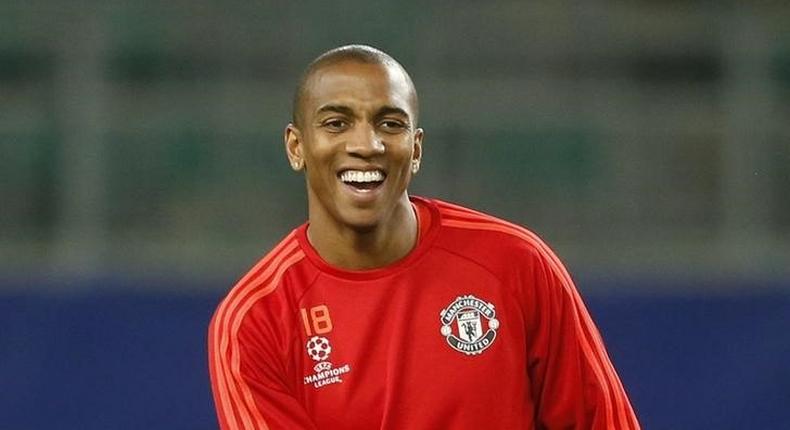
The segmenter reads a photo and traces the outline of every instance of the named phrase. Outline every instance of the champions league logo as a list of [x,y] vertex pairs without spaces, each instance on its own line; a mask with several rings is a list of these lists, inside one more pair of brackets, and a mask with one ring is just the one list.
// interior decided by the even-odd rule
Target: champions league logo
[[332,384],[344,382],[341,376],[351,371],[350,365],[346,364],[336,367],[332,363],[328,361],[332,348],[328,339],[320,336],[314,336],[307,341],[306,350],[308,356],[318,363],[313,367],[314,373],[304,377],[304,385],[312,385],[316,388],[324,387]]
[[440,313],[440,319],[442,324],[441,333],[446,339],[448,344],[454,349],[467,355],[473,355],[480,354],[491,345],[496,337],[496,331],[499,327],[499,322],[495,317],[494,305],[483,301],[472,295],[465,295],[458,298]]

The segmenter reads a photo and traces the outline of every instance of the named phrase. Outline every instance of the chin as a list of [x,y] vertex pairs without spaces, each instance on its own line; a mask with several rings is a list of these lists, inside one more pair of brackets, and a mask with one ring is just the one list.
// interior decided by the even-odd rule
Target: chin
[[380,225],[381,221],[379,214],[366,210],[352,209],[345,211],[346,213],[341,215],[342,223],[351,229],[361,233],[370,232]]

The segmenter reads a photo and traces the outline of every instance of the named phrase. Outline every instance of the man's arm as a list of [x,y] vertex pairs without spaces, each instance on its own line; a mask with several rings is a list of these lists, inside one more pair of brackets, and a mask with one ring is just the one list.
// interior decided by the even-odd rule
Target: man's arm
[[266,350],[266,345],[272,345],[261,332],[242,325],[242,320],[233,325],[233,320],[220,310],[213,318],[209,328],[209,363],[212,391],[221,430],[274,430],[278,429],[315,430],[315,426],[302,405],[290,392],[285,383],[285,377],[275,352]]
[[538,249],[537,257],[532,274],[534,287],[528,304],[531,318],[528,351],[528,363],[532,394],[536,402],[536,425],[542,429],[639,429],[639,424],[618,376],[609,358],[601,337],[570,277],[562,263],[546,245],[541,243]]

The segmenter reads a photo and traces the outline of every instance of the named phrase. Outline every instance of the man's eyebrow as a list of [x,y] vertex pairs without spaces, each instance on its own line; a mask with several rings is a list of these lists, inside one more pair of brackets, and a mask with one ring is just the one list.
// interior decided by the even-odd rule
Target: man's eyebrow
[[379,117],[387,115],[394,114],[405,116],[406,118],[410,118],[409,114],[403,109],[398,107],[390,106],[383,106],[376,114],[376,116]]
[[[316,116],[323,113],[332,112],[342,114],[351,117],[355,116],[353,109],[345,105],[331,104],[326,104],[316,110]],[[383,106],[376,112],[375,117],[379,118],[380,117],[393,114],[403,116],[410,119],[410,117],[407,111],[401,108],[393,106]]]
[[327,112],[333,112],[338,113],[349,116],[354,116],[353,110],[348,106],[332,104],[328,104],[320,107],[316,112],[316,114],[319,114]]

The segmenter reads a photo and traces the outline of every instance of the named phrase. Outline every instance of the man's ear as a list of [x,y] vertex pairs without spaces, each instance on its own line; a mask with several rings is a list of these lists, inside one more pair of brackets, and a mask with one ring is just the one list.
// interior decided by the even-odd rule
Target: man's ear
[[412,158],[412,167],[411,165],[412,174],[416,174],[419,170],[422,157],[423,154],[422,149],[422,145],[424,134],[423,128],[418,128],[415,132],[414,138],[414,142]]
[[296,127],[293,123],[289,123],[284,130],[284,140],[287,157],[291,166],[294,171],[301,171],[304,167],[304,163],[301,132]]

